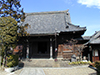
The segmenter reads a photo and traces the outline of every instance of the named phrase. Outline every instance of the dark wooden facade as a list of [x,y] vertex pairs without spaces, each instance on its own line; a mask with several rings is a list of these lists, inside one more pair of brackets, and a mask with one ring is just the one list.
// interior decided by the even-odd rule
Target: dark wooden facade
[[18,42],[24,46],[23,53],[23,57],[26,58],[27,58],[27,46],[29,49],[29,55],[28,53],[29,58],[50,58],[50,40],[48,36],[38,36],[32,37],[34,36],[27,36],[29,37],[24,37],[20,38],[20,42]]
[[[62,58],[60,57],[67,59],[65,58],[70,59],[71,59],[71,57],[74,53],[78,58],[79,56],[79,51],[78,50],[80,46],[84,44],[83,42],[79,42],[81,41],[77,39],[82,37],[80,36],[84,34],[84,30],[83,32],[79,31],[80,32],[75,32],[63,33],[59,36],[58,37],[58,53],[57,57],[60,58]],[[71,40],[71,39],[75,39],[76,42],[72,42]],[[71,42],[69,42],[70,40]]]
[[91,59],[93,60],[90,61],[96,62],[94,61],[99,61],[100,59],[100,44],[93,44],[89,45],[91,46],[91,57],[92,55]]
[[[55,38],[55,35],[41,36],[33,36],[23,37],[19,40],[21,40],[19,43],[21,44],[22,43],[24,47],[23,52],[23,57],[26,58],[27,58],[27,47],[29,47],[29,58],[50,58],[50,47],[52,43],[52,57],[54,58],[58,57],[56,58],[60,58],[71,59],[71,57],[74,53],[78,58],[79,54],[79,50],[78,52],[77,47],[81,46],[83,43],[84,42],[79,42],[81,41],[77,40],[77,38],[81,38],[81,35],[84,34],[84,30],[83,32],[66,32],[57,34]],[[76,39],[77,42],[75,43],[71,42],[73,43],[69,43],[69,41],[72,39]],[[55,48],[57,47],[57,52],[55,52]],[[52,41],[49,40],[52,39]],[[55,43],[56,41],[56,45]]]
[[[87,49],[87,53],[90,55],[90,59],[92,62],[99,61],[100,59],[100,31],[96,31],[90,38],[88,42],[86,43],[88,51]],[[86,54],[86,51],[85,52]]]

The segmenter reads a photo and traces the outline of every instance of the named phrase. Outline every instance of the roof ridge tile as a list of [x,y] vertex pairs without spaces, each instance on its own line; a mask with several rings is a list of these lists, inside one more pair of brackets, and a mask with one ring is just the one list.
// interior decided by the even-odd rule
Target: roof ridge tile
[[26,16],[35,15],[42,15],[45,14],[43,15],[50,14],[58,14],[62,13],[66,13],[70,14],[68,13],[69,9],[68,9],[64,11],[53,11],[41,12],[36,12],[30,13],[26,13],[25,12]]

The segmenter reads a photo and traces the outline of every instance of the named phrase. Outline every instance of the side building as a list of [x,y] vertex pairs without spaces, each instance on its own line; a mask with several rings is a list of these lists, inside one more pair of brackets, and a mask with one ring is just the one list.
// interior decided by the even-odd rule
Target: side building
[[90,54],[90,59],[92,62],[99,61],[100,59],[100,31],[96,31],[90,38],[90,40],[85,44],[88,48],[89,49],[85,51],[88,51],[89,56]]

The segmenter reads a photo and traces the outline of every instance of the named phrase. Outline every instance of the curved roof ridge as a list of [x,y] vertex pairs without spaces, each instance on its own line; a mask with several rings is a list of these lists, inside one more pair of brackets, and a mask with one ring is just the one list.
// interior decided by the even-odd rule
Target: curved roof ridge
[[86,27],[80,27],[79,25],[75,25],[71,23],[68,23],[68,25],[71,25],[78,28],[82,28],[86,29]]
[[62,13],[66,13],[70,14],[68,13],[69,9],[66,10],[62,11],[53,11],[41,12],[36,12],[30,13],[26,13],[25,12],[26,16],[34,15],[38,15],[49,14],[57,14]]

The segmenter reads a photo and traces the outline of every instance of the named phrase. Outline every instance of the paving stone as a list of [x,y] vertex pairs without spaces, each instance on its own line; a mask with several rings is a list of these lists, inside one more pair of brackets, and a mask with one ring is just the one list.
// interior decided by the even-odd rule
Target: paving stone
[[70,62],[66,61],[63,61],[59,60],[55,62],[54,60],[44,59],[43,60],[39,59],[40,60],[36,59],[31,59],[31,62],[27,61],[22,61],[23,64],[24,62],[24,67],[68,67],[71,66],[67,64]]
[[23,71],[18,75],[45,75],[43,70],[41,69],[29,68],[24,68]]
[[76,67],[64,68],[31,68],[33,67],[24,68],[17,70],[16,71],[11,73],[5,72],[5,71],[0,69],[0,75],[96,75],[96,71],[86,66],[82,66],[78,67],[80,66]]

